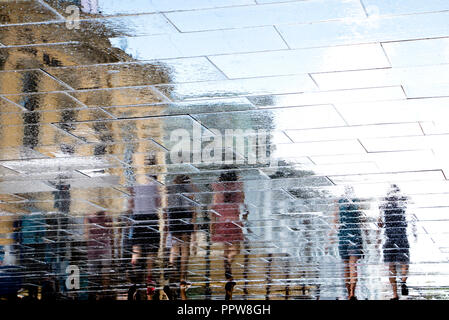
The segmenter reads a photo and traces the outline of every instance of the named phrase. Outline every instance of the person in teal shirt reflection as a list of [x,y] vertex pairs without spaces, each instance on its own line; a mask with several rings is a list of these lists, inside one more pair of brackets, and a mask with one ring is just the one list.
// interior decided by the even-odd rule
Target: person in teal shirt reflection
[[[352,186],[346,186],[344,195],[336,203],[336,209],[334,212],[334,225],[338,227],[338,246],[339,252],[344,264],[344,272],[345,284],[347,291],[349,300],[356,300],[355,291],[358,278],[357,270],[358,266],[358,261],[364,256],[363,247],[362,226],[365,222],[365,218],[362,212],[363,209],[368,209],[362,200],[355,197],[354,191]],[[332,237],[335,231],[334,227],[329,235],[332,242]]]

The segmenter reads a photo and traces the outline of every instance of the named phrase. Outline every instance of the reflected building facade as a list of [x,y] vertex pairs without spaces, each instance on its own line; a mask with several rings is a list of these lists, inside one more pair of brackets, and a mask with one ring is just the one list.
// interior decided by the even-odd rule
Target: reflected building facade
[[[94,105],[117,105],[126,104],[130,97],[120,91],[106,90],[81,93],[81,100],[60,90],[68,90],[68,85],[58,85],[46,68],[50,68],[97,63],[109,63],[119,61],[106,54],[107,39],[99,37],[85,38],[75,55],[69,50],[47,46],[9,48],[1,50],[2,70],[21,70],[17,72],[5,72],[1,78],[2,93],[14,93],[14,96],[2,97],[0,149],[4,151],[2,160],[14,160],[18,170],[4,168],[4,181],[17,185],[13,194],[5,194],[2,206],[2,234],[6,234],[1,247],[8,247],[6,255],[8,264],[24,266],[23,281],[41,287],[46,279],[53,283],[51,287],[59,294],[59,298],[71,298],[84,299],[91,288],[91,265],[88,259],[91,249],[86,243],[92,240],[85,226],[95,224],[84,218],[102,211],[112,220],[105,227],[112,231],[111,262],[113,267],[119,268],[121,259],[127,259],[127,250],[121,246],[125,233],[120,231],[127,222],[121,217],[126,211],[127,200],[131,195],[126,187],[148,182],[147,174],[153,172],[163,182],[165,155],[150,150],[147,131],[151,131],[153,139],[162,138],[163,124],[160,120],[115,122],[101,121],[114,118]],[[111,81],[120,86],[120,78],[105,72],[93,77],[86,77],[81,73],[74,73],[69,80],[75,88],[108,88]],[[80,293],[72,294],[65,284],[67,276],[66,268],[72,264],[80,267]],[[91,134],[94,140],[86,144],[82,137],[77,136],[78,122],[94,121]],[[62,163],[73,156],[91,160],[98,163],[79,167]],[[8,5],[9,15],[3,18],[12,24],[22,7],[18,1]],[[15,178],[17,172],[29,174],[29,179],[40,181],[30,190],[22,187],[26,181],[22,177]],[[13,30],[2,34],[2,42],[18,35]],[[31,28],[30,39],[40,39],[39,28]],[[142,70],[139,77],[152,78],[152,74]],[[39,159],[49,163],[39,168]],[[63,168],[54,167],[61,163]],[[35,163],[30,165],[27,160]]]

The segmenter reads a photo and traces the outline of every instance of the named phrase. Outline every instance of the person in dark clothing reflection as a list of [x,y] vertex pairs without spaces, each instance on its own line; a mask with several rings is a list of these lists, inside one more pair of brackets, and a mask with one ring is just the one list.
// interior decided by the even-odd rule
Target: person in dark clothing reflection
[[130,300],[136,294],[137,286],[144,283],[146,284],[149,300],[154,294],[156,283],[152,276],[153,264],[158,252],[160,244],[159,219],[158,212],[161,206],[161,192],[160,187],[156,180],[157,176],[150,176],[151,180],[147,184],[135,185],[132,189],[132,195],[129,200],[129,208],[132,213],[131,218],[133,222],[130,233],[130,237],[132,245],[132,255],[131,259],[132,269],[132,280],[135,284],[130,288],[129,295]]
[[383,228],[385,233],[385,242],[383,248],[384,261],[389,267],[389,279],[393,292],[393,296],[392,300],[398,300],[397,283],[398,266],[401,274],[401,295],[406,296],[410,293],[406,284],[408,274],[410,258],[409,249],[409,243],[407,235],[407,230],[408,224],[406,216],[406,212],[408,197],[402,194],[400,189],[396,184],[392,184],[385,198],[383,198],[379,207],[381,212],[378,223],[379,228]]
[[171,245],[169,264],[169,270],[170,276],[173,276],[173,272],[177,270],[177,279],[179,279],[180,285],[184,288],[188,287],[187,278],[187,269],[189,261],[191,240],[196,230],[196,209],[193,200],[195,199],[194,195],[197,189],[191,182],[191,178],[187,175],[183,174],[175,177],[173,184],[167,187],[168,199],[168,207],[165,211],[166,231],[170,233]]

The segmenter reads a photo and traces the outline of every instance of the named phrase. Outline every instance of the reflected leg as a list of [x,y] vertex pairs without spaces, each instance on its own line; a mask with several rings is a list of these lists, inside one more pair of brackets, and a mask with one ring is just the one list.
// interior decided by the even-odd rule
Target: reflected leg
[[234,281],[230,280],[226,283],[225,288],[225,300],[232,300],[233,289],[236,284]]
[[139,274],[139,261],[141,257],[141,255],[142,249],[140,245],[133,245],[132,248],[131,263],[132,267],[129,274],[130,281],[134,284],[129,288],[128,295],[128,300],[136,300],[137,286],[136,286],[139,282],[140,277]]
[[350,271],[349,260],[343,260],[344,266],[344,277],[345,285],[347,292],[348,298],[350,295]]
[[402,274],[401,283],[401,293],[403,296],[407,296],[409,293],[408,287],[407,287],[406,283],[408,274],[409,264],[407,263],[402,263],[401,266],[401,276]]
[[402,278],[401,279],[404,284],[407,281],[408,275],[409,266],[408,263],[402,263],[401,266],[401,274]]
[[232,270],[232,264],[236,256],[240,251],[240,244],[239,242],[235,242],[231,244],[225,244],[224,255],[225,272],[225,276],[228,281],[225,286],[225,300],[232,300],[232,296],[234,287],[237,284],[233,281]]
[[157,254],[155,253],[148,253],[146,261],[146,273],[147,299],[152,301],[155,293],[155,287],[156,283],[153,281],[152,272],[154,261],[156,258]]
[[231,264],[232,264],[233,261],[235,257],[240,251],[240,243],[238,242],[234,242],[236,243],[232,243],[229,249],[229,253],[228,258]]
[[137,245],[134,245],[132,248],[132,253],[131,264],[133,265],[137,265],[138,260],[141,256],[141,247]]
[[232,279],[232,275],[230,263],[229,259],[230,251],[230,245],[227,243],[225,243],[224,246],[224,262],[225,278],[228,279]]
[[173,241],[173,243],[170,252],[169,263],[170,267],[173,267],[175,265],[177,257],[179,257],[180,251],[180,245],[178,241]]
[[393,294],[393,298],[396,299],[398,298],[397,289],[396,274],[397,276],[396,263],[394,262],[390,262],[389,265],[389,280],[392,287]]
[[111,259],[112,259],[110,254],[106,254],[101,257],[102,261],[101,262],[101,281],[103,289],[104,291],[105,289],[109,291],[111,282],[110,276],[111,277],[110,271],[111,273]]
[[132,249],[131,264],[132,266],[130,272],[130,279],[135,285],[139,282],[142,264],[142,259],[141,261],[142,253],[142,247],[139,245],[133,245]]
[[157,254],[155,253],[148,253],[146,261],[146,267],[147,283],[151,281],[152,281],[152,272],[154,261],[156,258]]
[[181,256],[180,277],[180,281],[184,281],[188,279],[186,279],[187,273],[187,267],[189,262],[190,248],[190,243],[191,235],[190,233],[186,233],[182,235],[181,240],[183,241],[181,245],[180,246]]
[[190,285],[185,282],[186,281],[181,281],[180,286],[180,294],[181,300],[188,300],[188,298],[186,292],[189,286]]
[[225,243],[224,255],[225,275],[226,279],[232,279],[232,264],[234,260],[236,255],[240,252],[240,245],[239,241],[234,243],[230,244]]
[[357,281],[358,276],[357,271],[357,263],[359,258],[356,256],[350,256],[349,261],[349,278],[350,276],[349,283],[349,294],[348,298],[350,299],[354,297],[355,297],[355,292]]
[[180,258],[181,254],[181,245],[180,241],[176,239],[172,241],[172,246],[170,250],[169,264],[169,268],[167,271],[168,278],[170,283],[176,282],[176,278],[179,278],[180,274],[179,275],[180,270],[178,269],[177,260]]

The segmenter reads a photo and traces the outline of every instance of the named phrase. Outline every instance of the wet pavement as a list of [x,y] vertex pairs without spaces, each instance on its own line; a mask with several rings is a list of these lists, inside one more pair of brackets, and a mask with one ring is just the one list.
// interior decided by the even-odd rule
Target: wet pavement
[[[349,287],[358,278],[353,294],[359,299],[392,299],[391,263],[396,263],[399,299],[447,299],[449,282],[448,147],[449,137],[449,4],[444,1],[332,0],[130,0],[19,0],[0,3],[0,298],[33,297],[40,299],[105,299],[168,298],[165,285],[179,298],[180,281],[188,281],[187,299],[225,299],[225,284],[235,282],[231,299],[348,299]],[[408,295],[401,291],[400,269],[408,266]],[[348,275],[346,268],[355,266],[359,273]]]

